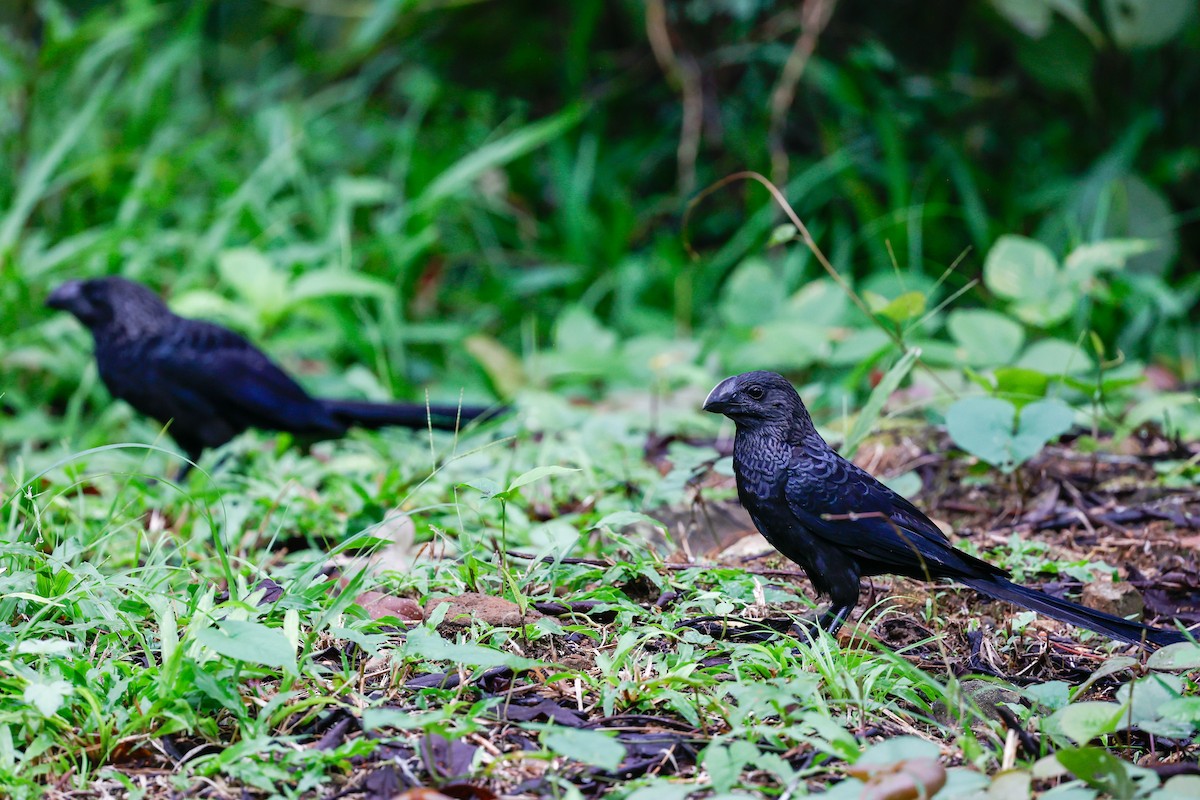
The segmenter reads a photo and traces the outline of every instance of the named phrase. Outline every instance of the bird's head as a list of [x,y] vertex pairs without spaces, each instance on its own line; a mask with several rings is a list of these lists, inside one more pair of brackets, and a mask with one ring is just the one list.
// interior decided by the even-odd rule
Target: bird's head
[[725,379],[710,392],[703,406],[704,411],[722,414],[730,418],[740,427],[757,427],[766,425],[787,427],[797,422],[808,421],[808,415],[798,394],[791,384],[779,374],[767,371],[752,371]]
[[151,327],[159,321],[171,315],[162,300],[149,289],[137,283],[118,277],[106,277],[93,279],[68,281],[55,288],[46,300],[46,307],[68,311],[93,332],[113,326],[129,330]]

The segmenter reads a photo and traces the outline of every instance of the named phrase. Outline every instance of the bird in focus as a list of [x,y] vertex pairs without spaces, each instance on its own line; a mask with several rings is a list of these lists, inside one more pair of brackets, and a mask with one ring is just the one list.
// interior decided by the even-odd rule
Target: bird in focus
[[820,621],[830,633],[836,633],[859,600],[861,577],[889,574],[924,580],[951,579],[991,597],[1133,644],[1159,646],[1188,640],[1180,631],[1156,628],[1089,608],[1010,581],[1008,572],[955,548],[933,522],[914,505],[841,456],[821,438],[795,388],[779,374],[757,370],[725,379],[711,391],[702,408],[729,417],[736,425],[733,462],[739,498],[761,534],[786,557],[800,565],[819,594],[830,596],[832,603]]
[[[499,410],[480,407],[389,403],[314,398],[246,338],[220,325],[177,316],[146,286],[118,277],[68,281],[54,289],[45,305],[72,313],[92,333],[99,374],[111,394],[164,425],[192,463],[198,460],[204,449],[221,446],[248,428],[282,431],[317,439],[342,437],[351,426],[374,428],[393,426],[453,430],[468,421]],[[186,462],[177,477],[185,476],[192,464]]]

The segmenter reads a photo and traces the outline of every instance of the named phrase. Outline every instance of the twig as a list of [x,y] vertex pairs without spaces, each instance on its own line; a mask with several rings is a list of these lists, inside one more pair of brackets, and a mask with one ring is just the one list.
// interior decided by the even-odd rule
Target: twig
[[651,49],[660,67],[668,77],[678,83],[682,96],[682,117],[679,143],[677,147],[678,188],[681,197],[691,192],[695,184],[695,169],[702,129],[703,111],[703,95],[700,78],[700,71],[693,58],[685,54],[682,58],[676,53],[671,43],[664,0],[648,0],[646,7],[646,30]]
[[993,707],[999,715],[1007,728],[1015,734],[1021,746],[1029,757],[1035,758],[1051,753],[1041,753],[1041,746],[1038,739],[1024,728],[1012,710],[1001,703],[997,703]]
[[817,45],[819,37],[831,18],[838,0],[805,0],[801,10],[801,32],[795,42],[772,93],[770,100],[771,112],[768,137],[772,166],[772,179],[777,183],[784,183],[787,179],[789,161],[783,141],[783,133],[787,113],[795,98],[796,88]]

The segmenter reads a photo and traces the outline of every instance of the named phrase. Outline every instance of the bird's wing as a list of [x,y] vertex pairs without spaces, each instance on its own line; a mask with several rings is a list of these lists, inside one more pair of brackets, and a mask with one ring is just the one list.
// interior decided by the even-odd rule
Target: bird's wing
[[224,417],[235,425],[301,432],[337,432],[341,428],[319,402],[310,397],[299,384],[241,335],[220,326],[200,321],[189,320],[156,341],[148,351],[148,356],[163,383],[154,390],[169,391],[189,398],[193,405],[206,405],[216,415]]
[[789,509],[805,528],[865,563],[876,563],[891,567],[884,571],[932,577],[963,575],[997,574],[1003,571],[954,548],[942,531],[921,511],[866,472],[830,450],[821,453],[802,446],[794,449],[784,489]]

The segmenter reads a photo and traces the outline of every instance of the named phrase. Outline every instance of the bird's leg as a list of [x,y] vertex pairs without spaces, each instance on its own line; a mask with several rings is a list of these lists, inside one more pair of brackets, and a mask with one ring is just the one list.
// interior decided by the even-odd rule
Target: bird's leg
[[853,608],[853,604],[833,604],[821,617],[821,624],[831,635],[835,635],[842,626]]
[[826,579],[832,578],[829,582],[828,593],[832,604],[821,617],[821,625],[832,635],[836,635],[859,600],[861,567],[857,562],[845,556],[840,564],[834,559],[826,573]]

